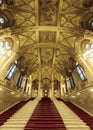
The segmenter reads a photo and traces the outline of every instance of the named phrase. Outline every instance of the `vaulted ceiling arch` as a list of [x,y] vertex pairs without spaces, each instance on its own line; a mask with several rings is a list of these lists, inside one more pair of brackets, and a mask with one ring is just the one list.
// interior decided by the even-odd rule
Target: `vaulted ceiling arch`
[[23,56],[25,57],[23,66],[25,74],[29,75],[31,74],[35,76],[33,77],[39,77],[42,79],[46,77],[50,79],[52,79],[53,76],[58,75],[60,78],[60,75],[66,75],[68,71],[72,70],[74,65],[70,64],[70,58],[75,59],[77,58],[79,53],[81,54],[80,50],[80,46],[81,42],[79,39],[83,39],[86,37],[84,37],[86,29],[82,25],[82,20],[87,13],[88,11],[90,14],[90,10],[92,5],[92,1],[90,0],[88,5],[85,4],[87,4],[86,0],[44,0],[24,0],[18,1],[20,0],[14,0],[14,2],[10,1],[11,4],[9,5],[8,6],[13,15],[15,22],[11,28],[7,31],[11,32],[11,35],[16,37],[15,44],[18,43],[17,46],[16,53],[17,51],[17,56],[19,59],[22,55]]

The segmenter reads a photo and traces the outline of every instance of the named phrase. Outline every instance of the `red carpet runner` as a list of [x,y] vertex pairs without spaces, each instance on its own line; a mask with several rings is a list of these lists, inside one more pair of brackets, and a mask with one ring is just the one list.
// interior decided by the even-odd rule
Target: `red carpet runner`
[[66,128],[56,108],[54,104],[50,99],[51,98],[42,98],[39,102],[32,115],[27,124],[25,128],[25,130],[66,130]]
[[4,113],[0,114],[0,126],[4,124],[4,122],[5,122],[16,112],[24,105],[31,100],[35,99],[33,98],[31,99],[30,99],[26,101],[22,101],[17,104],[6,111]]
[[76,112],[76,116],[77,115],[89,126],[91,130],[93,130],[93,117],[92,117],[87,113],[81,109],[70,102],[68,101],[64,101],[60,99],[58,99],[64,102],[66,106],[67,105],[75,114]]

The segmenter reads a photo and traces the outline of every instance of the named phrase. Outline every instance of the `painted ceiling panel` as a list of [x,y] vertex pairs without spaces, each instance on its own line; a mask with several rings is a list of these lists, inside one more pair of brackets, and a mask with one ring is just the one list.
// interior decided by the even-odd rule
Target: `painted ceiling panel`
[[56,42],[56,32],[54,31],[43,31],[41,32],[40,33],[40,42],[42,42],[46,43],[50,42],[51,45],[51,42]]
[[52,66],[53,58],[53,52],[54,50],[50,48],[41,48],[41,65],[48,66],[46,65],[51,66]]
[[39,0],[39,11],[40,9],[39,16],[39,20],[40,20],[39,24],[44,26],[47,25],[51,25],[52,26],[57,25],[57,20],[58,6],[58,2],[60,1],[56,0],[44,0],[46,1],[42,0]]

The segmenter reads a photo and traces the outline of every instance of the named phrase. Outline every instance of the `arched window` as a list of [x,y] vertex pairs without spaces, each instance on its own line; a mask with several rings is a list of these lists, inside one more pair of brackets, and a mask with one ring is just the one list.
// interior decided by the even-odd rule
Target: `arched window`
[[85,29],[87,29],[93,31],[93,12],[89,12],[87,13],[82,17],[81,26]]
[[89,49],[90,47],[88,43],[85,44],[85,49]]
[[76,72],[79,76],[81,81],[85,81],[86,79],[85,74],[82,68],[79,63],[76,65],[75,72],[76,70]]
[[93,62],[93,42],[92,41],[88,41],[90,42],[84,44],[84,50],[83,48],[84,51],[83,56],[86,61],[87,59],[92,62]]
[[5,39],[0,41],[0,58],[4,58],[2,57],[6,56],[10,57],[12,54],[12,42],[10,38],[5,38]]
[[0,24],[4,24],[5,23],[5,19],[2,17],[0,17]]
[[18,77],[17,83],[16,84],[19,89],[21,86],[22,81],[23,79],[23,75],[20,73]]
[[3,10],[0,10],[0,24],[1,28],[5,28],[13,26],[15,21],[14,17],[12,13],[13,12],[9,12],[11,11],[7,9]]
[[71,87],[74,91],[75,85],[75,81],[73,75],[71,74],[70,78],[69,76]]
[[0,25],[3,29],[4,28],[7,26],[8,19],[7,18],[2,12],[2,15],[0,11]]
[[0,4],[4,3],[3,2],[3,0],[0,0]]
[[6,53],[6,51],[4,47],[4,42],[2,41],[0,41],[0,58],[2,58]]
[[93,43],[91,43],[91,49],[93,49]]
[[85,46],[85,51],[88,50],[93,49],[93,43],[89,42],[91,43],[85,43],[84,48]]
[[90,24],[91,24],[92,27],[93,25],[93,21],[92,20]]
[[10,67],[6,77],[6,79],[11,80],[14,74],[17,70],[17,64],[14,62],[12,66]]
[[6,49],[10,49],[10,45],[9,41],[6,41],[5,44]]

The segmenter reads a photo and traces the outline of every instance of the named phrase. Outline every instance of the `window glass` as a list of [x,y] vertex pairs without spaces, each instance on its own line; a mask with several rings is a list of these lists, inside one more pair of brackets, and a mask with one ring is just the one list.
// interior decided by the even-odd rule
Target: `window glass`
[[93,49],[93,42],[91,45],[91,49]]
[[76,62],[76,65],[78,65],[78,62]]
[[71,89],[71,86],[70,81],[71,80],[67,79],[66,78],[67,86],[68,91],[72,90]]
[[13,76],[17,69],[16,65],[14,63],[10,68],[6,77],[8,80],[11,80]]
[[80,77],[83,82],[84,80],[85,79],[83,74],[81,72]]
[[82,67],[79,66],[81,71],[85,77],[85,74],[82,68]]
[[18,85],[21,74],[19,74],[17,79],[16,83],[17,87]]
[[93,20],[91,23],[91,26],[93,26]]
[[16,84],[19,89],[21,86],[22,81],[23,77],[21,73],[20,73],[18,77],[17,84]]
[[89,49],[89,44],[85,44],[85,49]]
[[19,81],[19,85],[17,86],[21,87],[21,83],[22,83],[23,76],[21,74]]
[[11,51],[8,51],[7,54],[8,57],[10,57],[12,53]]
[[6,56],[10,57],[12,54],[11,48],[12,49],[10,45],[11,45],[11,42],[9,41],[4,41],[6,40],[2,41],[1,39],[0,44],[0,58],[4,56]]
[[0,0],[0,4],[2,4],[2,0]]
[[0,23],[3,24],[4,24],[5,21],[4,18],[1,17],[0,19]]
[[75,85],[75,83],[73,75],[70,76],[70,81],[72,89],[74,89]]
[[10,79],[12,78],[12,74],[13,74],[11,71],[7,77],[7,79],[11,80]]
[[7,41],[5,44],[6,49],[10,49],[10,43]]
[[1,48],[0,51],[0,55],[3,56],[6,52],[4,48]]
[[15,64],[18,64],[18,62],[19,61],[15,60]]
[[77,72],[81,80],[84,81],[85,80],[85,76],[82,68],[78,65],[76,68],[76,72]]
[[77,65],[77,70],[80,75],[81,71],[79,67]]
[[4,46],[4,42],[1,41],[0,44],[0,48]]
[[11,70],[12,73],[14,73],[16,69],[16,65],[15,64]]

